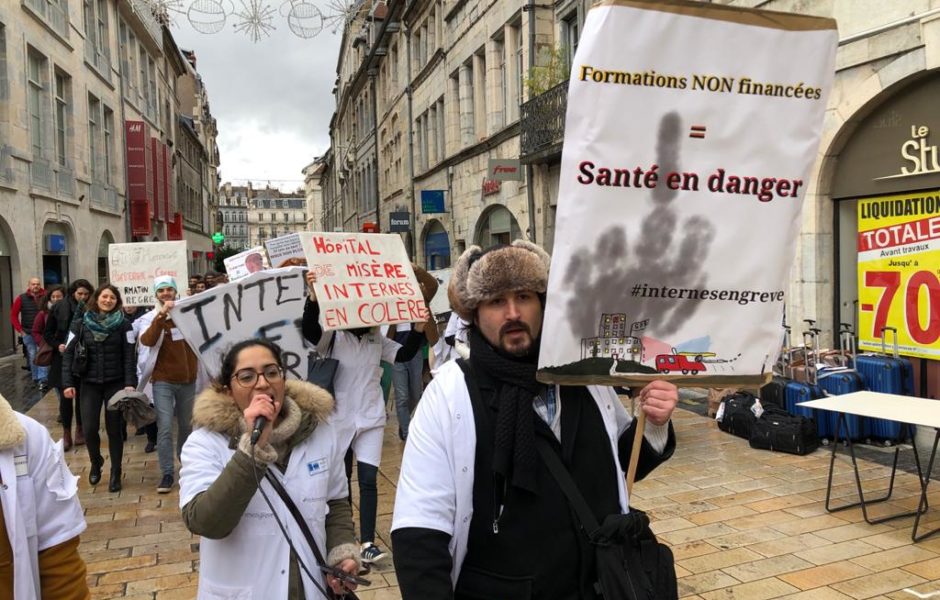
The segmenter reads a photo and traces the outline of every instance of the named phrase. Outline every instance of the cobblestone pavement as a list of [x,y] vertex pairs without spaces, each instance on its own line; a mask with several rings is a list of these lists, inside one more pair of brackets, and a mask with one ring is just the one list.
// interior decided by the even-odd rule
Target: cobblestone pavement
[[[673,547],[682,598],[695,600],[788,598],[792,600],[917,599],[906,588],[923,595],[940,592],[940,534],[916,545],[910,541],[911,518],[873,526],[865,524],[858,508],[830,514],[823,508],[830,453],[824,448],[806,458],[753,450],[744,441],[718,431],[714,423],[691,410],[686,399],[674,419],[680,444],[674,457],[634,489],[633,504],[649,512],[660,539]],[[94,598],[171,599],[194,598],[198,574],[198,539],[184,529],[178,513],[178,488],[163,496],[154,492],[159,479],[156,454],[144,454],[145,438],[131,433],[125,453],[123,491],[109,495],[104,484],[95,489],[87,485],[88,458],[83,446],[72,450],[67,457],[74,473],[81,476],[80,493],[89,526],[82,538],[82,553],[86,561]],[[388,548],[392,508],[402,449],[393,416],[386,432],[383,464],[379,473],[378,542]],[[374,585],[358,593],[363,600],[390,600],[400,598],[390,559],[385,559],[369,576]],[[915,476],[903,471],[898,477],[892,502],[877,505],[876,515],[914,507],[920,490]],[[884,465],[884,450],[863,450],[862,476],[868,490],[885,489],[890,468]],[[31,416],[46,424],[57,439],[61,436],[54,393],[47,396],[28,411]],[[0,362],[0,391],[16,405],[24,387],[6,360]],[[833,497],[850,498],[856,493],[849,461],[839,458]],[[931,508],[924,525],[940,527],[940,508]],[[940,507],[940,486],[935,483],[930,506]]]

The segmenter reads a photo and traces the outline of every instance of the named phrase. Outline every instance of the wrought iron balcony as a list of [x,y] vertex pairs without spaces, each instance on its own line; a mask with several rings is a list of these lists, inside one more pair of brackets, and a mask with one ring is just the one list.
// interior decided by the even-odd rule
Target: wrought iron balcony
[[522,163],[527,164],[538,163],[559,156],[562,150],[567,102],[567,79],[521,105],[521,125],[520,158]]

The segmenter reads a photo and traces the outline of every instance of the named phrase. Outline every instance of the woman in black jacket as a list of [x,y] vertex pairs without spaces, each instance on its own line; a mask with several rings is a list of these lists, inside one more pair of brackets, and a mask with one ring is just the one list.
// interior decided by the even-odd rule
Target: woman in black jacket
[[[113,285],[103,285],[97,289],[88,303],[84,316],[72,325],[76,338],[67,347],[63,360],[62,376],[65,396],[71,398],[75,396],[76,375],[81,378],[80,406],[85,437],[91,463],[88,482],[95,486],[100,480],[104,460],[100,452],[99,426],[102,407],[116,393],[123,390],[133,392],[137,385],[135,344],[131,324],[125,319],[119,291]],[[121,490],[121,470],[125,422],[120,412],[105,410],[105,425],[108,436],[111,464],[109,491],[116,492]],[[84,366],[75,365],[76,349],[81,342],[88,356]]]
[[[43,337],[46,342],[54,350],[47,383],[55,389],[59,400],[59,415],[64,431],[65,450],[69,450],[73,442],[76,446],[84,444],[84,434],[82,430],[82,420],[77,398],[71,399],[64,396],[64,386],[62,380],[62,371],[63,357],[70,330],[70,325],[76,313],[80,311],[95,289],[86,279],[78,279],[71,283],[65,297],[53,305],[47,317]],[[76,427],[74,440],[71,436],[73,413],[73,402]]]

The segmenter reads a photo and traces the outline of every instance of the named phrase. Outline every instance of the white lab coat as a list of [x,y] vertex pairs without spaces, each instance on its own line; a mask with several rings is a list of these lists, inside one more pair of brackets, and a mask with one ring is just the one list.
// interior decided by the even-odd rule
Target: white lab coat
[[[73,476],[64,458],[61,442],[54,444],[46,428],[27,416],[17,413],[15,417],[26,432],[26,442],[0,450],[0,473],[3,483],[0,487],[0,501],[3,507],[3,515],[13,552],[14,582],[14,597],[19,600],[33,600],[40,598],[40,574],[38,570],[38,553],[76,537],[85,530],[86,524],[77,493],[77,477]],[[13,412],[8,405],[0,410]]]
[[[384,427],[387,418],[381,384],[382,369],[380,364],[382,360],[393,364],[401,345],[381,334],[380,328],[374,328],[359,338],[344,329],[326,333],[319,347],[325,352],[329,345],[329,337],[335,336],[331,357],[340,361],[334,381],[335,412],[331,418],[340,444],[348,446],[361,432]],[[381,454],[381,436],[369,436],[356,447],[358,459],[378,467]]]
[[[392,529],[417,528],[433,529],[450,535],[449,549],[453,559],[452,582],[456,585],[466,552],[472,511],[476,433],[472,407],[463,372],[454,360],[444,365],[426,389],[409,427],[408,441],[404,453],[395,502]],[[618,441],[620,434],[630,426],[632,419],[611,387],[587,386],[602,415],[618,473],[622,471],[618,455]],[[617,477],[621,510],[625,513],[629,511],[625,478]]]
[[[215,540],[203,537],[200,542],[200,570],[197,600],[264,600],[287,597],[289,582],[289,546],[260,493],[256,492],[235,529],[223,539]],[[348,498],[348,491],[343,462],[343,450],[337,448],[335,433],[329,423],[320,422],[312,435],[292,450],[287,469],[281,480],[297,506],[304,515],[321,551],[326,552],[325,522],[329,500]],[[200,427],[191,433],[182,450],[180,481],[180,508],[184,506],[213,483],[237,450],[230,449],[228,436]],[[314,555],[307,547],[302,533],[277,493],[267,481],[262,480],[261,485],[274,506],[304,564],[310,568],[321,586],[325,585]],[[305,598],[316,598],[320,595],[307,576],[303,576]]]
[[[139,342],[141,335],[150,327],[160,310],[159,305],[132,323],[132,327],[137,341],[137,369],[138,383],[137,390],[146,394],[152,400],[153,396],[151,378],[156,365],[164,334],[161,332],[157,342],[154,346],[147,346]],[[198,353],[197,354],[197,375],[194,388],[197,392],[209,386],[211,379]]]

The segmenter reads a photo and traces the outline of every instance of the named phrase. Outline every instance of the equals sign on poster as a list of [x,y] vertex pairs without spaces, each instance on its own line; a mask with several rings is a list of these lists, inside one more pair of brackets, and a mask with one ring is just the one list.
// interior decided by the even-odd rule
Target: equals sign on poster
[[690,129],[690,133],[689,137],[691,138],[704,139],[706,131],[706,127],[702,125],[693,125]]

